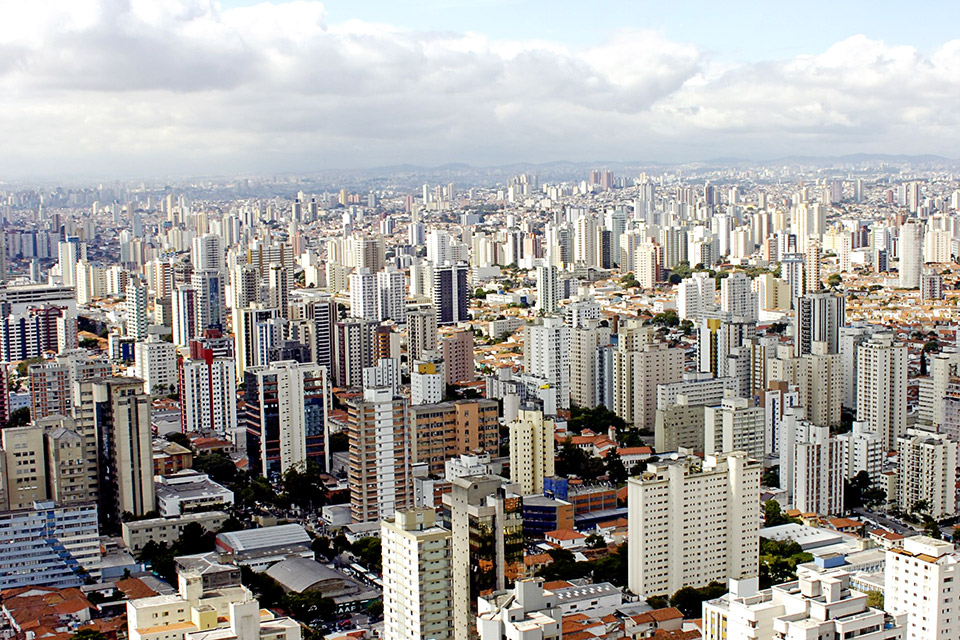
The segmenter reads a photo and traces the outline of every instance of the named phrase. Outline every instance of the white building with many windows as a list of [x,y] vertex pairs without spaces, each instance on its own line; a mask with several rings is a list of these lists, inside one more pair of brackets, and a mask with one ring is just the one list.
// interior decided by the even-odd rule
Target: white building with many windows
[[894,547],[886,551],[884,607],[887,612],[899,616],[906,616],[907,640],[941,640],[960,637],[960,603],[957,598],[960,580],[960,555],[956,552],[952,543],[923,536],[917,536],[904,539],[902,548]]
[[646,472],[628,480],[629,560],[629,589],[642,597],[673,594],[683,586],[701,587],[711,582],[758,576],[758,554],[760,519],[760,480],[762,464],[740,452],[728,453],[721,456],[708,456],[703,460],[682,452],[647,466]]
[[396,511],[394,518],[381,521],[381,540],[383,548],[383,570],[384,640],[445,640],[453,637],[453,617],[451,551],[451,533],[437,524],[436,513],[431,507]]

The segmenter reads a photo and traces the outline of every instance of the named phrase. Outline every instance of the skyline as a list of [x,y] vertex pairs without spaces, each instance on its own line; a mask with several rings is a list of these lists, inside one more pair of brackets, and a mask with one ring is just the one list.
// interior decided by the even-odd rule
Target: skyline
[[[4,2],[5,23],[0,28],[0,130],[6,142],[0,166],[2,180],[90,178],[289,173],[374,168],[405,164],[433,167],[455,162],[481,166],[568,161],[685,163],[732,157],[761,162],[788,156],[833,156],[853,153],[932,154],[955,158],[960,80],[960,40],[948,40],[949,6],[936,19],[898,25],[860,3],[835,9],[824,19],[816,3],[799,16],[740,11],[746,2],[716,8],[698,4],[688,10],[694,21],[673,8],[612,2],[587,20],[575,20],[572,3],[505,3],[498,0],[391,3],[302,1],[253,4],[246,0],[153,2],[91,0],[40,6]],[[709,29],[719,14],[739,18]],[[765,19],[791,28],[757,29]],[[858,9],[863,20],[845,31]]]

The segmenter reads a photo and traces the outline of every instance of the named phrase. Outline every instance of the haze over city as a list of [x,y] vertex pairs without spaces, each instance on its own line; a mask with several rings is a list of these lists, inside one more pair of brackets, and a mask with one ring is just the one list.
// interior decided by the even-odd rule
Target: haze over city
[[901,21],[890,17],[903,7],[886,3],[805,3],[803,7],[758,7],[755,3],[547,2],[453,1],[371,2],[267,2],[192,0],[79,0],[75,2],[21,2],[3,1],[0,28],[0,170],[7,179],[65,177],[110,178],[301,172],[411,164],[435,166],[458,161],[476,165],[560,161],[649,161],[679,163],[728,158],[768,161],[788,156],[828,156],[854,153],[937,154],[953,158],[960,139],[960,44],[950,27],[960,20],[955,3],[938,3]]

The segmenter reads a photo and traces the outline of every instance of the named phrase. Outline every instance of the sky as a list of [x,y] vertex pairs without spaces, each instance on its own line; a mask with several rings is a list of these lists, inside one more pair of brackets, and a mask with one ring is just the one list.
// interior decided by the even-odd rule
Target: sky
[[628,161],[688,162],[723,157],[769,160],[792,155],[838,155],[858,152],[957,155],[960,141],[960,3],[927,2],[914,8],[891,2],[804,2],[802,12],[796,3],[615,0],[592,2],[521,0],[275,0],[0,0],[0,180],[88,176],[102,178],[294,173],[403,164],[436,165],[462,161],[476,166],[565,160],[581,162]]

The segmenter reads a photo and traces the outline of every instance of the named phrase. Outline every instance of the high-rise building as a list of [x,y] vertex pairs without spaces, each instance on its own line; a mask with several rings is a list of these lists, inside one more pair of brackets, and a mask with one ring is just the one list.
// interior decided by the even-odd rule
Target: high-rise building
[[485,452],[496,455],[499,450],[499,433],[498,402],[491,399],[477,399],[432,404],[412,405],[407,409],[411,443],[411,464],[428,466],[429,473],[443,476],[445,461],[462,454]]
[[960,619],[955,589],[960,576],[960,556],[953,543],[934,539],[924,536],[912,536],[904,539],[902,548],[894,547],[886,551],[884,575],[884,609],[891,614],[905,617],[906,638],[910,640],[941,640],[948,638],[960,637]]
[[410,311],[407,315],[407,336],[408,358],[412,361],[424,359],[425,352],[432,352],[437,350],[437,322],[435,310],[431,307]]
[[380,537],[383,548],[383,589],[384,623],[383,640],[450,640],[453,636],[453,611],[455,606],[451,596],[452,567],[451,556],[451,532],[439,526],[434,508],[421,508],[396,511],[393,519],[384,519],[381,523]]
[[544,317],[542,324],[525,326],[524,347],[524,373],[541,380],[546,384],[557,391],[557,408],[564,409],[569,408],[570,390],[570,329],[557,317]]
[[617,415],[637,427],[651,429],[655,427],[658,385],[681,381],[683,376],[684,354],[682,349],[670,348],[665,344],[660,343],[645,346],[642,350],[628,350],[620,347],[613,353],[613,392],[614,410]]
[[54,359],[31,365],[28,369],[31,398],[31,419],[36,420],[55,415],[71,416],[74,402],[74,382],[109,376],[112,372],[109,362],[91,359],[87,350],[64,351]]
[[144,381],[144,391],[148,394],[163,394],[174,393],[177,389],[177,346],[165,341],[154,335],[134,345],[134,357],[135,361],[134,370],[136,376]]
[[378,319],[378,298],[377,275],[366,269],[354,271],[349,277],[350,303],[350,314],[354,317],[374,321]]
[[126,288],[125,295],[125,320],[126,334],[136,340],[146,340],[148,327],[147,314],[147,286],[138,279],[131,279]]
[[706,271],[698,271],[676,285],[678,314],[681,320],[687,320],[696,321],[707,315],[713,314],[716,309],[715,281]]
[[838,295],[830,292],[809,293],[799,298],[798,302],[797,319],[798,325],[795,354],[799,356],[811,353],[813,342],[824,342],[827,346],[827,353],[834,354],[839,352],[839,345],[840,327],[845,324],[845,299],[842,295]]
[[433,290],[432,295],[434,307],[437,313],[437,325],[456,324],[469,319],[468,308],[469,289],[468,284],[468,265],[464,263],[435,265],[433,275]]
[[676,456],[650,464],[642,475],[628,479],[628,524],[629,589],[642,597],[671,594],[685,586],[701,587],[715,581],[756,577],[759,571],[758,558],[760,519],[760,478],[762,465],[740,452],[704,458]]
[[560,298],[558,285],[557,268],[554,266],[542,266],[537,266],[537,310],[541,311],[547,314],[556,313],[559,309],[559,300]]
[[374,365],[374,340],[377,322],[360,318],[349,317],[337,323],[335,339],[335,357],[334,381],[337,386],[346,387],[362,387],[363,369]]
[[893,333],[877,333],[857,349],[857,420],[868,423],[868,428],[883,437],[888,450],[896,448],[898,437],[905,431],[907,423],[907,389],[908,359],[907,346],[896,341]]
[[193,238],[192,245],[191,261],[195,270],[200,271],[207,270],[220,272],[224,270],[224,253],[223,240],[221,236],[213,233],[209,233]]
[[400,271],[395,267],[388,267],[376,273],[377,303],[377,319],[381,321],[389,319],[401,324],[406,322],[406,286],[404,273]]
[[330,388],[326,368],[310,363],[305,364],[292,361],[279,361],[266,366],[248,368],[245,373],[244,399],[246,406],[247,451],[251,467],[268,479],[275,479],[293,468],[301,468],[307,464],[314,463],[324,470],[329,469],[329,456],[327,420],[330,408]]
[[75,411],[77,426],[82,430],[86,422],[90,422],[95,429],[98,446],[100,518],[105,530],[119,532],[121,517],[125,513],[141,516],[155,509],[155,501],[151,420],[151,399],[143,390],[143,381],[139,379],[116,377],[80,382],[80,402]]
[[268,294],[267,299],[269,304],[273,307],[277,308],[280,317],[288,318],[289,310],[290,294],[293,289],[294,281],[293,267],[287,264],[271,263],[267,272]]
[[178,346],[186,347],[193,338],[197,337],[197,321],[199,312],[198,305],[198,291],[193,285],[182,285],[175,288],[173,293],[171,306],[172,314],[173,343]]
[[213,328],[221,330],[225,328],[226,309],[224,279],[222,271],[203,270],[194,272],[191,277],[191,283],[196,292],[196,315],[195,319],[196,325],[194,336],[200,336],[205,330]]
[[942,300],[944,296],[943,281],[943,276],[931,270],[925,270],[921,275],[920,282],[921,300]]
[[263,329],[272,321],[278,318],[278,309],[270,307],[266,307],[258,303],[251,303],[251,306],[238,309],[234,312],[235,321],[234,328],[236,356],[236,373],[238,380],[242,380],[248,367],[259,366],[264,366],[269,363],[268,350],[271,345],[263,340],[267,332]]
[[820,291],[823,286],[821,276],[821,245],[820,240],[816,237],[812,237],[808,239],[805,254],[804,281],[804,293],[807,294]]
[[957,483],[958,443],[945,435],[916,429],[907,429],[906,433],[897,438],[899,459],[898,468],[897,498],[898,508],[904,513],[914,512],[918,503],[925,502],[928,509],[922,510],[937,521],[957,514]]
[[62,278],[62,284],[65,286],[74,287],[77,283],[77,262],[82,259],[86,259],[86,251],[84,247],[77,237],[67,237],[66,241],[59,242],[58,247],[58,255],[60,271]]
[[751,399],[734,397],[729,395],[721,400],[720,406],[709,406],[704,408],[704,452],[709,455],[715,455],[735,451],[745,452],[750,458],[762,459],[765,452],[765,413],[763,407],[755,406]]
[[471,640],[477,637],[476,619],[478,597],[493,590],[502,590],[523,575],[523,527],[522,498],[519,494],[519,487],[498,476],[483,475],[453,478],[451,493],[444,496],[443,502],[450,512],[452,540],[452,592],[454,605],[454,640]]
[[446,384],[443,358],[436,357],[425,360],[414,361],[410,369],[410,405],[435,404],[441,402],[443,398]]
[[181,428],[184,433],[192,432],[217,435],[228,439],[244,451],[246,446],[245,428],[237,422],[237,382],[234,357],[216,357],[212,350],[205,350],[201,358],[182,359],[179,363],[179,385],[181,420]]
[[844,483],[845,477],[841,443],[829,434],[829,426],[818,426],[808,423],[806,435],[795,442],[793,485],[792,494],[794,507],[804,513],[814,513],[826,515],[841,515],[844,511]]
[[815,424],[825,426],[838,426],[841,421],[841,410],[843,385],[841,356],[837,353],[828,353],[826,342],[812,342],[811,352],[799,358],[797,364],[797,376],[796,383],[799,389],[801,403],[806,409],[807,418]]
[[748,322],[757,320],[758,312],[758,306],[757,295],[753,292],[750,278],[743,271],[736,271],[720,281],[721,295],[721,310],[732,317],[742,318]]
[[882,478],[883,466],[886,460],[886,441],[878,434],[870,430],[866,423],[854,421],[850,432],[837,435],[837,439],[841,443],[844,471],[846,478],[852,478],[862,471],[867,471],[874,486],[880,486]]
[[351,514],[353,522],[371,522],[392,517],[396,512],[413,506],[413,481],[410,468],[410,440],[407,424],[407,408],[405,399],[395,396],[391,386],[364,387],[363,397],[347,401],[349,447],[350,453],[349,481],[351,502]]
[[923,264],[923,227],[917,220],[909,219],[900,228],[898,249],[899,267],[899,287],[906,289],[917,289],[920,285],[920,280]]
[[554,476],[555,446],[555,427],[553,419],[545,418],[542,411],[533,407],[521,407],[517,419],[509,424],[510,467],[511,481],[520,485],[524,495],[543,494],[544,478]]
[[99,572],[101,560],[100,540],[97,519],[97,508],[95,504],[60,506],[48,500],[31,505],[25,509],[0,513],[0,536],[5,542],[0,553],[0,589],[47,587],[65,588],[82,586]]
[[474,354],[474,337],[472,331],[458,331],[440,339],[440,352],[445,364],[446,383],[451,385],[473,381],[475,377]]
[[581,408],[593,408],[603,403],[604,396],[603,389],[599,383],[602,378],[604,359],[599,352],[610,344],[611,332],[609,327],[603,326],[596,320],[588,320],[575,327],[570,329],[570,393],[571,403]]

